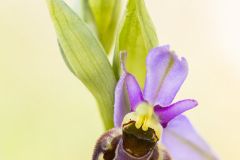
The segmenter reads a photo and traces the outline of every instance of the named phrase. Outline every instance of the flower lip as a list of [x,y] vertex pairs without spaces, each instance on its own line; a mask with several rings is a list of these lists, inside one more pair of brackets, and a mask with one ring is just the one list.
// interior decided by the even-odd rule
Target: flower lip
[[160,138],[162,129],[160,123],[159,125],[158,119],[155,115],[153,108],[153,107],[146,102],[141,102],[137,107],[135,111],[127,114],[124,118],[122,125],[123,145],[124,150],[129,154],[130,154],[135,157],[141,157],[148,154],[149,153],[153,150]]
[[141,129],[136,128],[135,123],[137,122],[133,121],[129,121],[127,124],[123,124],[123,131],[126,132],[131,133],[135,133],[136,131],[136,137],[138,137],[140,139],[144,139],[148,141],[150,141],[157,142],[159,139],[154,130],[155,129],[150,128],[146,131],[145,131]]
[[159,140],[154,130],[155,129],[150,128],[146,131],[145,131],[140,128],[141,129],[136,128],[135,123],[137,122],[133,121],[129,121],[128,123],[124,124],[123,125],[123,130],[122,128],[123,136],[123,147],[126,152],[136,157],[141,157],[147,154],[154,149],[155,146],[158,140]]

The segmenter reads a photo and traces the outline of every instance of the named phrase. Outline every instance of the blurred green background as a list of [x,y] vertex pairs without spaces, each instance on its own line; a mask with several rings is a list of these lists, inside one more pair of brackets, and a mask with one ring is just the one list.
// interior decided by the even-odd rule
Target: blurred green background
[[[80,81],[72,75],[64,63],[57,46],[55,32],[44,0],[27,0],[23,1],[15,0],[0,0],[0,160],[69,160],[90,159],[95,142],[103,131],[102,123],[94,99]],[[178,54],[187,58],[190,68],[189,76],[175,100],[183,98],[196,98],[199,102],[199,107],[187,113],[195,126],[223,159],[239,159],[240,129],[238,122],[240,121],[240,43],[240,12],[239,8],[240,4],[238,0],[161,0],[146,0],[149,10],[159,34],[160,44],[169,43]],[[74,5],[76,1],[68,0],[69,4]]]

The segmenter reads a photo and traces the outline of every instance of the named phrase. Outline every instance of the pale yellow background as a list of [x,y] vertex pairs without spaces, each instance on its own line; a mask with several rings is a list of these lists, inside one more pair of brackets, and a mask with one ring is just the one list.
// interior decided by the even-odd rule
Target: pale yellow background
[[[90,159],[95,140],[102,132],[102,125],[94,99],[82,84],[69,71],[65,65],[59,52],[53,27],[44,0],[0,0],[0,160],[86,160]],[[194,125],[224,160],[240,160],[239,148],[240,140],[240,46],[240,0],[146,0],[158,32],[161,44],[169,43],[175,51],[187,58],[190,68],[189,76],[176,99],[185,98],[196,98],[199,102],[199,107],[187,113]]]

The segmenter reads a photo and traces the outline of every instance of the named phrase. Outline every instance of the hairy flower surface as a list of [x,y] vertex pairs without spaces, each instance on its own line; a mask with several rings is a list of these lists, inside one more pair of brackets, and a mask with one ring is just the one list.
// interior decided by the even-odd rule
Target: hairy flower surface
[[122,128],[119,130],[111,130],[101,137],[96,146],[94,160],[102,156],[103,159],[108,159],[107,156],[111,155],[109,159],[129,160],[138,159],[167,160],[173,159],[180,160],[213,160],[217,159],[216,157],[207,144],[196,132],[186,117],[180,114],[197,106],[197,102],[192,99],[187,99],[172,103],[172,102],[181,86],[186,78],[188,73],[188,66],[186,60],[183,58],[179,59],[174,52],[170,51],[168,46],[161,46],[151,50],[147,57],[146,64],[147,71],[144,89],[142,91],[138,83],[133,75],[127,72],[124,62],[125,62],[125,56],[122,56],[122,65],[123,73],[116,87],[115,93],[114,116],[114,123],[116,128]]

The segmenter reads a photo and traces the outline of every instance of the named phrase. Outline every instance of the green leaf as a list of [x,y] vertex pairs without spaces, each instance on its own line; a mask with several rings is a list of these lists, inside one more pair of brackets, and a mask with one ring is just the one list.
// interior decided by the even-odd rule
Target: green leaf
[[90,91],[95,97],[98,103],[101,115],[106,129],[109,129],[113,127],[113,112],[114,96],[114,92],[116,81],[113,71],[109,62],[107,58],[104,50],[100,43],[87,26],[62,0],[47,0],[51,16],[54,23],[59,43],[61,47],[63,56],[66,62],[70,69],[83,83]]
[[91,9],[97,27],[98,35],[99,38],[107,53],[109,53],[110,52],[114,41],[115,35],[115,33],[119,20],[121,9],[122,0],[88,0],[90,9]]
[[128,3],[127,8],[125,12],[124,19],[121,25],[122,25],[117,38],[113,66],[114,64],[114,70],[117,77],[121,74],[119,54],[120,54],[120,51],[127,51],[128,55],[126,63],[127,70],[135,76],[142,87],[143,87],[146,73],[146,57],[150,49],[154,48],[158,45],[158,41],[156,33],[152,22],[149,16],[145,5],[144,0],[129,0]]

